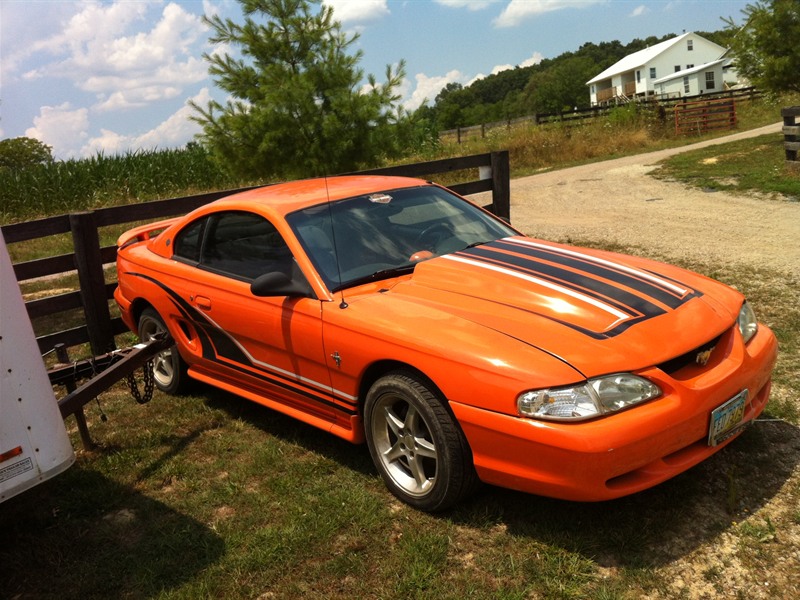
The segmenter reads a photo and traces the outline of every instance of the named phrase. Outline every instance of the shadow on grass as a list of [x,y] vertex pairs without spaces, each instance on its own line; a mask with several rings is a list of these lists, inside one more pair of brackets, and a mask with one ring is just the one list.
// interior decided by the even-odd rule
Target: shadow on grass
[[[522,536],[536,542],[579,554],[601,566],[637,569],[661,566],[688,554],[761,507],[777,495],[800,461],[800,428],[782,421],[760,421],[716,455],[681,475],[644,492],[613,501],[597,503],[578,503],[552,499],[486,486],[454,509],[431,518],[447,520],[479,531],[487,531],[499,524],[504,525],[509,535]],[[210,407],[224,411],[233,418],[243,420],[270,436],[321,455],[352,471],[377,479],[377,474],[365,446],[356,446],[263,406],[216,389],[206,387],[201,394]],[[386,505],[395,499],[385,490]]]
[[352,470],[364,475],[378,475],[365,445],[355,445],[338,437],[257,403],[209,386],[198,391],[199,397],[204,397],[211,408],[222,410],[233,418],[243,420],[274,437],[288,443],[297,443],[307,450],[320,454]]
[[[473,497],[441,516],[462,525],[483,529],[502,523],[511,535],[521,535],[583,555],[603,566],[614,567],[645,568],[667,563],[687,554],[759,508],[775,496],[800,461],[800,429],[783,421],[760,421],[716,455],[685,473],[652,489],[619,500],[597,503],[578,503],[552,499],[486,486]],[[269,434],[325,456],[347,468],[369,475],[377,475],[365,447],[353,445],[249,401],[217,391],[209,391],[207,397],[210,404],[250,423]]]
[[686,472],[653,488],[618,500],[596,503],[576,503],[545,498],[487,486],[474,499],[455,509],[449,517],[460,524],[487,526],[504,524],[510,534],[534,538],[542,543],[578,553],[605,567],[648,568],[666,564],[688,554],[734,524],[754,513],[777,495],[800,461],[800,429],[783,421],[757,423],[716,455]]
[[149,598],[191,580],[224,554],[223,541],[205,525],[131,489],[94,472],[82,469],[77,464],[58,477],[5,502],[0,509],[0,578],[3,598],[34,598]]

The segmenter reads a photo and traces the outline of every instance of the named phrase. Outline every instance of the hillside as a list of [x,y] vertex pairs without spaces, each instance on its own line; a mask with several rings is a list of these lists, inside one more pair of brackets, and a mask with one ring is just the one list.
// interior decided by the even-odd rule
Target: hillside
[[[450,83],[438,94],[433,104],[420,107],[414,114],[418,120],[427,120],[441,130],[463,127],[539,113],[552,113],[588,105],[589,96],[585,82],[627,55],[672,38],[675,33],[660,37],[637,38],[626,44],[616,41],[584,44],[577,49],[528,67],[518,67],[482,78],[465,87],[457,83]],[[713,32],[696,32],[701,36],[725,47],[730,33],[724,30]]]

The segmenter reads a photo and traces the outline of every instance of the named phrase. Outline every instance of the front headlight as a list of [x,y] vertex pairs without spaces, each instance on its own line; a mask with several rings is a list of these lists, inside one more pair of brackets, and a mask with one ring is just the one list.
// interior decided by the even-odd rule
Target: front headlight
[[745,343],[747,343],[756,333],[758,329],[758,325],[756,317],[753,310],[747,301],[745,301],[738,315],[738,327]]
[[658,397],[662,393],[660,388],[651,382],[635,375],[622,373],[591,379],[580,385],[531,391],[521,394],[518,398],[518,410],[522,416],[548,420],[567,421],[580,421],[615,412],[636,404]]

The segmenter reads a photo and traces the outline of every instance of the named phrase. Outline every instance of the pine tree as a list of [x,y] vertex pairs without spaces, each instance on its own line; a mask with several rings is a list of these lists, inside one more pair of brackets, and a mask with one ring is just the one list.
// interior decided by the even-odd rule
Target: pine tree
[[358,66],[362,52],[347,53],[358,36],[344,33],[331,8],[320,4],[318,0],[238,0],[242,6],[245,19],[242,25],[216,15],[205,20],[212,29],[211,41],[239,51],[237,57],[224,53],[205,54],[210,73],[217,85],[230,96],[225,106],[213,100],[204,108],[194,104],[197,114],[192,118],[204,127],[200,139],[224,167],[236,175],[255,179],[276,178],[286,179],[345,172],[377,164],[384,158],[400,152],[395,128],[408,120],[397,104],[400,98],[395,92],[405,76],[403,61],[394,70],[387,66],[385,83],[379,85],[370,74],[367,86],[362,86],[363,72]]

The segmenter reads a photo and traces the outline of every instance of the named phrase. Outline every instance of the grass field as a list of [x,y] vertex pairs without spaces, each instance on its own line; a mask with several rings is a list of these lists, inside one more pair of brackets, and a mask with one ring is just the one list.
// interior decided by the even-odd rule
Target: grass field
[[[774,328],[782,347],[774,380],[781,391],[770,401],[765,417],[719,454],[685,474],[641,494],[611,502],[581,505],[486,487],[455,509],[439,515],[422,514],[396,501],[383,486],[364,446],[354,446],[255,404],[198,384],[188,396],[170,397],[157,393],[151,403],[138,406],[121,383],[86,408],[97,450],[82,451],[72,417],[67,422],[78,456],[76,465],[53,480],[0,505],[0,597],[26,599],[187,598],[382,598],[618,599],[659,598],[800,598],[800,416],[797,398],[800,387],[800,283],[769,269],[739,269],[727,264],[683,264],[736,286],[751,299],[760,318]],[[720,158],[701,179],[693,170],[697,160],[667,165],[669,176],[703,185],[731,185],[731,174],[720,171],[728,159]],[[743,154],[739,174],[762,162],[767,173],[779,163],[758,144],[715,151],[717,157]],[[760,181],[793,176],[760,176],[749,189],[762,189]],[[520,141],[509,140],[512,153],[525,151]],[[584,244],[603,247],[601,240],[579,240]]]

